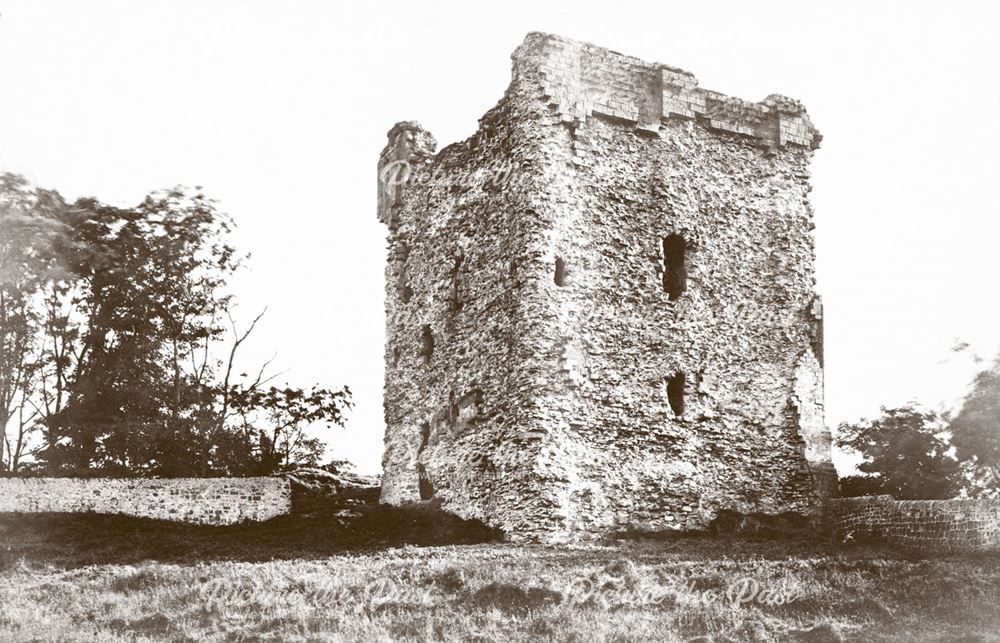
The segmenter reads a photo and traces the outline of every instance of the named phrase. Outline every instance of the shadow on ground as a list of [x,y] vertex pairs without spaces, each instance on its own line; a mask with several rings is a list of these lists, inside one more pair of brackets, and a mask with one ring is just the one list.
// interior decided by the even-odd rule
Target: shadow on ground
[[[342,489],[335,493],[293,485],[292,513],[263,522],[231,526],[201,526],[167,521],[102,514],[0,514],[0,572],[22,564],[70,568],[102,564],[134,564],[146,561],[183,564],[202,561],[260,561],[326,558],[336,554],[371,553],[409,545],[421,547],[502,543],[505,535],[475,520],[464,520],[446,512],[433,502],[405,507],[378,505],[378,488]],[[876,543],[836,543],[815,530],[797,529],[775,531],[755,530],[751,533],[724,533],[717,529],[700,532],[622,532],[596,544],[623,548],[636,562],[670,559],[697,561],[835,557],[841,560],[863,561],[867,559],[919,560],[928,558],[927,552],[909,551]],[[597,565],[608,558],[606,549],[583,546],[570,552],[576,561],[590,559]]]
[[96,514],[0,514],[0,571],[22,562],[48,564],[66,568],[97,564],[130,564],[150,560],[181,563],[195,561],[228,560],[252,562],[271,560],[322,558],[341,553],[369,552],[407,545],[428,546],[476,544],[502,541],[502,534],[477,521],[462,520],[432,504],[403,507],[393,507],[377,504],[378,489],[367,489],[335,496],[298,489],[293,491],[292,513],[263,522],[231,526],[204,526],[124,516]]

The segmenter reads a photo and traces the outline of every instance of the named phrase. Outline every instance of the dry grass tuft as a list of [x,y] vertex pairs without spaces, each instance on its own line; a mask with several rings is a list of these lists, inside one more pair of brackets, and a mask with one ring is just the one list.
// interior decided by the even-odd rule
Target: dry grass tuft
[[7,538],[0,550],[0,640],[85,641],[232,641],[381,640],[546,641],[997,641],[1000,623],[1000,558],[991,556],[932,558],[870,546],[837,546],[813,539],[765,540],[697,537],[643,538],[579,547],[519,546],[490,542],[497,534],[429,508],[407,511],[355,505],[346,521],[340,509],[313,502],[289,516],[262,524],[229,528],[202,528],[104,516],[0,516],[0,532]]

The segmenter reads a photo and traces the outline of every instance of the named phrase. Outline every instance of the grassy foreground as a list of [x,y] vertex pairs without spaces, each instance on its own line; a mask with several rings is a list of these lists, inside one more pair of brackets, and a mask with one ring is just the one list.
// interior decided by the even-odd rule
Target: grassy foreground
[[[698,538],[623,541],[584,547],[520,546],[488,542],[494,533],[434,512],[335,508],[301,512],[260,525],[228,528],[202,528],[112,517],[0,515],[0,640],[37,641],[315,641],[452,640],[475,641],[1000,641],[1000,557],[973,557],[924,560],[917,556],[859,545],[848,547],[801,541],[788,542]],[[481,544],[433,546],[443,540]]]

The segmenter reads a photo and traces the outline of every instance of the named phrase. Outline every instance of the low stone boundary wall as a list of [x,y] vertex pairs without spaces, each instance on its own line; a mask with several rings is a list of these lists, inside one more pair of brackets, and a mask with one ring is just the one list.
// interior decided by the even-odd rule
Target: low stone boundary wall
[[849,541],[875,540],[903,546],[946,553],[957,552],[1000,551],[1000,500],[984,499],[965,499],[908,501],[898,501],[887,495],[832,499],[828,509],[828,517],[837,539]]
[[264,520],[290,512],[291,505],[290,483],[284,478],[248,478],[119,479],[103,478],[0,478],[0,512],[36,513],[41,512],[89,512],[125,515],[212,525],[223,525]]

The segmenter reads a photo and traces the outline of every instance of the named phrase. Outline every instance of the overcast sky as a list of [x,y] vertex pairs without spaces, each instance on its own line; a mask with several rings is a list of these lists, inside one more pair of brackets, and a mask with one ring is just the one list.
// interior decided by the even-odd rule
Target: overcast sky
[[[501,97],[509,81],[510,54],[529,30],[552,32],[693,71],[703,87],[754,101],[776,92],[802,100],[825,139],[813,162],[819,283],[826,305],[827,419],[830,426],[877,412],[879,406],[918,400],[934,408],[954,403],[975,372],[972,351],[989,358],[1000,348],[997,189],[1000,167],[1000,13],[991,2],[838,2],[818,6],[797,2],[453,2],[115,2],[0,1],[0,170],[17,172],[68,197],[94,196],[115,205],[134,205],[149,191],[181,184],[203,186],[237,222],[239,246],[252,253],[251,270],[235,283],[243,318],[270,307],[247,358],[251,361],[278,355],[276,364],[290,384],[351,385],[357,404],[346,429],[333,436],[334,454],[354,460],[362,471],[378,470],[382,445],[383,273],[386,231],[375,220],[376,161],[388,129],[399,120],[417,120],[436,136],[440,147],[473,134],[479,117]],[[971,343],[971,353],[950,353],[958,339]]]

